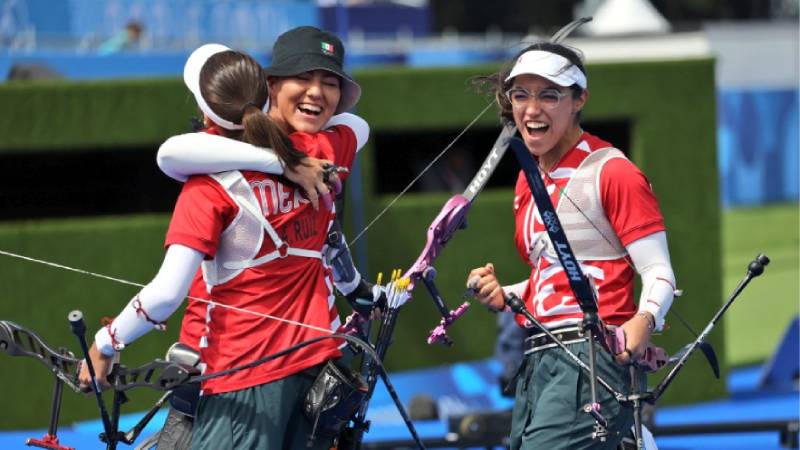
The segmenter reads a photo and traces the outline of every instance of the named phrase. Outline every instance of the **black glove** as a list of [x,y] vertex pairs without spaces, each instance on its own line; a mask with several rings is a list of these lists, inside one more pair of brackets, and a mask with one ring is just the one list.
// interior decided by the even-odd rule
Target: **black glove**
[[378,308],[385,312],[387,305],[387,300],[384,289],[380,285],[375,285],[367,281],[362,278],[357,287],[349,294],[345,296],[352,309],[364,317],[369,317],[374,309]]

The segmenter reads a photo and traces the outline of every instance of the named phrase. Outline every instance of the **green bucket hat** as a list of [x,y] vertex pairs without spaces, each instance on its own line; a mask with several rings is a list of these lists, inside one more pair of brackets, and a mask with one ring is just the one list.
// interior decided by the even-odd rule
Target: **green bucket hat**
[[361,93],[361,88],[343,69],[343,62],[345,51],[341,40],[333,34],[310,26],[301,26],[288,31],[279,36],[273,47],[271,65],[265,69],[266,75],[279,77],[292,76],[301,73],[316,70],[324,70],[335,74],[342,79],[341,97],[335,113],[337,114],[351,109],[359,100]]

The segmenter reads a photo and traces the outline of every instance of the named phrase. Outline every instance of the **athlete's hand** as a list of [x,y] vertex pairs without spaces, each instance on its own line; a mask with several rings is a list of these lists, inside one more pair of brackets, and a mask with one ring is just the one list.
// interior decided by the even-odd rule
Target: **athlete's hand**
[[[115,360],[115,356],[107,356],[102,354],[93,343],[89,351],[89,356],[92,362],[96,377],[101,389],[109,388],[110,386],[106,378]],[[78,378],[79,386],[84,392],[92,392],[92,381],[89,373],[88,366],[85,361],[81,361],[79,374]]]
[[352,292],[345,296],[354,311],[358,312],[363,317],[367,317],[371,320],[376,320],[381,318],[383,313],[387,308],[387,300],[385,288],[368,282],[362,278],[357,288]]
[[487,263],[485,266],[473,269],[469,274],[467,278],[467,287],[479,302],[489,308],[495,310],[501,310],[505,308],[504,291],[495,273],[494,267],[492,263]]
[[616,361],[621,364],[629,364],[643,358],[650,340],[652,329],[652,319],[645,315],[637,314],[622,325],[626,338],[626,349],[615,356]]
[[284,174],[287,178],[301,187],[315,210],[319,210],[319,201],[321,197],[324,203],[329,209],[333,202],[333,195],[329,186],[325,181],[326,177],[329,183],[336,183],[341,184],[336,173],[325,175],[329,172],[327,168],[333,164],[330,160],[319,159],[309,156],[302,159],[300,164],[292,168],[287,166],[284,170]]

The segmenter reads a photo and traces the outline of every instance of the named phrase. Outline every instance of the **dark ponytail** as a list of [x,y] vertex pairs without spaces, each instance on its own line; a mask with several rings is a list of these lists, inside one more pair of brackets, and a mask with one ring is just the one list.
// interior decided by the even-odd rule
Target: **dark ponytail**
[[210,108],[220,117],[233,123],[243,125],[244,130],[230,130],[220,127],[220,131],[224,136],[239,140],[261,147],[271,148],[287,167],[293,168],[300,164],[305,154],[294,148],[286,135],[262,110],[268,99],[268,87],[266,77],[261,66],[249,55],[235,51],[225,51],[213,55],[206,61],[200,73],[200,84],[201,94]]
[[252,104],[248,104],[245,108],[242,119],[242,124],[245,128],[242,132],[242,140],[260,147],[269,147],[273,149],[276,154],[284,163],[288,168],[293,168],[300,164],[306,156],[303,152],[295,149],[286,135],[275,123],[272,119],[258,107]]

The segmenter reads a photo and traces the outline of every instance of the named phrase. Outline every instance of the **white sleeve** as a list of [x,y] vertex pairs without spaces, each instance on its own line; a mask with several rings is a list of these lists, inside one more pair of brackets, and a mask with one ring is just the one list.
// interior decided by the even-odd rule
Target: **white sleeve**
[[168,248],[162,265],[154,279],[135,296],[109,326],[100,329],[95,336],[95,343],[99,351],[106,355],[112,355],[152,329],[156,325],[150,321],[161,322],[165,320],[178,308],[189,289],[192,281],[204,257],[204,253],[175,243]]
[[629,244],[626,248],[633,261],[634,266],[642,278],[642,291],[639,303],[639,312],[650,312],[655,319],[656,330],[662,330],[664,323],[664,318],[672,303],[676,292],[676,281],[671,264],[666,237],[666,233],[662,231],[648,235]]
[[332,117],[324,127],[325,129],[338,125],[342,125],[346,126],[352,130],[356,137],[357,146],[356,151],[359,151],[366,143],[369,137],[370,128],[365,120],[358,116],[350,113],[342,113]]
[[528,279],[519,282],[511,285],[502,286],[502,288],[506,294],[512,293],[521,299],[523,298],[524,291],[528,283]]
[[188,133],[171,137],[160,146],[157,156],[157,162],[159,167],[166,175],[181,182],[185,181],[190,175],[215,173],[231,170],[250,170],[279,175],[283,174],[283,165],[272,149],[259,147],[240,141],[206,133]]

